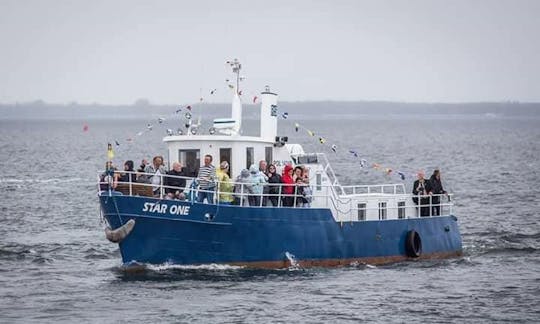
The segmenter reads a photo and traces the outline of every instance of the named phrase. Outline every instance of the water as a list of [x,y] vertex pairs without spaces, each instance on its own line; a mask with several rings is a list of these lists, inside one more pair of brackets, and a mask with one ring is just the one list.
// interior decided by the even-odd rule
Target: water
[[[218,265],[200,266],[159,265],[127,270],[121,267],[118,247],[106,241],[98,216],[95,179],[98,170],[103,169],[107,141],[120,139],[116,160],[134,159],[137,163],[141,158],[167,153],[160,140],[166,128],[177,128],[171,120],[140,137],[135,136],[155,114],[151,113],[137,117],[106,119],[107,114],[79,115],[73,113],[49,119],[11,116],[0,120],[0,152],[2,162],[0,216],[0,323],[71,322],[352,322],[365,321],[385,323],[420,322],[462,323],[467,322],[538,322],[540,312],[540,114],[513,117],[506,115],[409,115],[355,114],[348,111],[343,117],[333,111],[331,116],[295,113],[295,104],[289,104],[289,121],[281,121],[280,133],[304,145],[306,150],[326,151],[343,184],[399,182],[397,178],[386,178],[382,173],[359,168],[357,161],[347,153],[336,154],[302,132],[295,133],[292,124],[297,121],[336,144],[341,152],[354,148],[371,161],[399,169],[414,170],[422,166],[429,173],[436,167],[441,167],[445,188],[455,193],[455,210],[463,236],[464,256],[456,259],[406,262],[378,267],[363,264],[335,269],[317,269],[253,270]],[[246,129],[254,129],[253,121],[248,119]],[[124,140],[129,137],[136,138],[132,146]],[[82,132],[84,122],[88,124],[89,132]],[[412,180],[405,182],[409,191]]]

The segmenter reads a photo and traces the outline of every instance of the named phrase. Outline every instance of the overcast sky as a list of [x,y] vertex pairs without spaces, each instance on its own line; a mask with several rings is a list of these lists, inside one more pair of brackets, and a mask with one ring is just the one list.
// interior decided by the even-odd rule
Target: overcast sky
[[[9,103],[42,99],[48,102],[63,103],[74,101],[85,103],[97,102],[112,104],[132,103],[138,98],[148,98],[151,102],[164,104],[192,102],[202,94],[206,101],[230,101],[224,80],[231,75],[225,61],[237,57],[243,65],[245,97],[250,96],[267,84],[280,95],[280,100],[294,101],[317,100],[382,100],[416,102],[540,101],[540,1],[482,1],[478,0],[452,1],[275,1],[42,1],[0,0],[0,102]],[[219,89],[213,97],[207,93],[214,88]]]

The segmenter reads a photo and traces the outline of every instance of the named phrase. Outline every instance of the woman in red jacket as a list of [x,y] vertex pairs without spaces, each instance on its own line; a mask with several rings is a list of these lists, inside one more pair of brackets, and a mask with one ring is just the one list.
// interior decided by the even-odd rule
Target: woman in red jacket
[[282,186],[283,202],[283,206],[289,206],[287,207],[293,206],[294,200],[294,195],[293,197],[295,182],[294,184],[293,177],[293,168],[290,164],[286,164],[288,165],[285,165],[282,177],[282,182],[284,185]]

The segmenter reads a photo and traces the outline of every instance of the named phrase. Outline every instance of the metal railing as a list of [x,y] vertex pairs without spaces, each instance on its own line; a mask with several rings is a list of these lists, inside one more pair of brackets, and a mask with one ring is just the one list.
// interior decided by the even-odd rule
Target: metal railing
[[[206,203],[221,205],[230,203],[222,201],[220,197],[232,196],[234,199],[233,204],[241,206],[274,207],[310,208],[311,206],[319,208],[329,208],[335,211],[337,220],[346,221],[361,220],[360,214],[368,215],[370,211],[377,210],[381,212],[380,218],[383,218],[385,212],[396,210],[400,213],[404,213],[406,217],[413,217],[432,216],[439,209],[441,215],[451,215],[453,205],[450,200],[451,195],[429,195],[421,196],[404,193],[404,184],[381,185],[341,186],[317,184],[316,186],[309,186],[311,190],[311,195],[304,195],[300,193],[301,186],[293,184],[273,183],[261,184],[260,194],[252,191],[253,183],[228,181],[229,186],[232,185],[235,190],[231,191],[222,190],[224,182],[214,181],[215,186],[208,189],[201,189],[198,185],[198,178],[161,174],[160,175],[132,172],[122,172],[127,175],[128,181],[120,181],[120,172],[116,172],[111,176],[103,178],[98,176],[98,191],[120,191],[123,195],[138,196],[146,196],[161,199],[184,199],[192,201],[198,201],[201,193],[207,193],[212,199]],[[387,203],[383,210],[380,206],[359,208],[359,203],[374,203],[383,202]],[[168,185],[170,179],[183,179],[187,184],[183,187],[179,187]],[[139,179],[141,175],[146,175],[146,182],[130,181],[132,178]],[[266,186],[268,188],[278,189],[276,193],[267,193],[262,189]],[[283,193],[285,187],[293,187],[292,194]],[[183,193],[179,197],[175,195],[168,195],[171,191]],[[159,177],[159,181],[151,182],[155,176]],[[448,197],[448,201],[443,203],[444,197]],[[396,203],[394,205],[388,206],[388,202]],[[416,198],[418,203],[414,203],[413,198]],[[438,197],[440,203],[435,203]],[[398,201],[405,204],[398,205]],[[344,193],[339,195],[338,190]],[[317,186],[317,190],[312,189]]]

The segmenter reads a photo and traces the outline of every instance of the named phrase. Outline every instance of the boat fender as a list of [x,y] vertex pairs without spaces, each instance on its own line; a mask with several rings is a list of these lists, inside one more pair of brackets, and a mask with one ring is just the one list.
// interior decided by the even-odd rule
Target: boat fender
[[405,242],[406,253],[408,257],[416,258],[420,256],[422,252],[422,244],[420,236],[415,230],[410,230],[407,234],[407,236]]
[[115,243],[119,243],[128,236],[133,229],[135,224],[135,220],[131,219],[130,220],[120,227],[114,230],[113,230],[109,227],[105,228],[105,234],[107,239],[111,242]]

